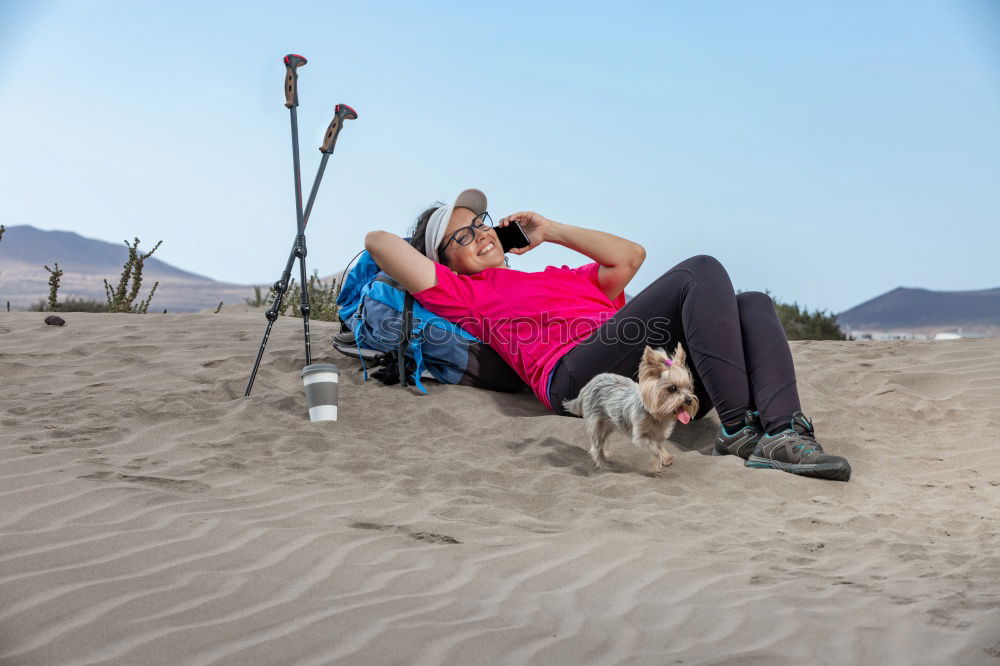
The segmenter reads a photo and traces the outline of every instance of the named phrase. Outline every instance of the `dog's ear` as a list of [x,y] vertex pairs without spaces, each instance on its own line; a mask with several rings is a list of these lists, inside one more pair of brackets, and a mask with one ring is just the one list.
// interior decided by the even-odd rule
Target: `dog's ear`
[[659,381],[655,377],[645,381],[640,381],[639,385],[640,399],[646,410],[651,414],[657,414],[659,403]]
[[667,358],[665,354],[654,349],[647,345],[644,350],[643,356],[638,373],[638,379],[640,383],[656,380],[665,368],[663,364],[663,359]]
[[682,345],[678,342],[676,347],[674,356],[672,360],[676,363],[683,365],[687,364],[686,363],[686,353]]

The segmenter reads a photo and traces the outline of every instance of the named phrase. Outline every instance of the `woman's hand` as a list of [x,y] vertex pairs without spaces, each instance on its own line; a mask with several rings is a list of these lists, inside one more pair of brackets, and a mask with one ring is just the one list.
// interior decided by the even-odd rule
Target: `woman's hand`
[[519,223],[530,242],[528,246],[520,248],[512,248],[507,251],[516,255],[522,255],[542,243],[551,239],[551,232],[558,223],[548,219],[536,212],[525,211],[511,214],[501,219],[498,226],[503,227],[515,222]]

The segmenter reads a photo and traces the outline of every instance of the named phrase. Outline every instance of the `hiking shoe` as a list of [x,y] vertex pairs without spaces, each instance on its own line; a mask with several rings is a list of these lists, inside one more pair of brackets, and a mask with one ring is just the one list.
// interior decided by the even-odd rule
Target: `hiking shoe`
[[720,425],[720,430],[715,440],[713,455],[717,456],[724,455],[736,455],[746,460],[754,450],[763,433],[758,416],[758,412],[747,410],[744,419],[744,426],[732,434],[728,433],[724,425]]
[[799,411],[792,415],[790,428],[773,435],[763,435],[745,464],[747,467],[776,469],[803,476],[832,480],[848,481],[851,474],[851,468],[847,460],[842,457],[825,454],[815,438],[811,422]]
[[356,345],[355,335],[350,329],[333,335],[332,338],[335,345],[339,344],[345,346],[352,347]]

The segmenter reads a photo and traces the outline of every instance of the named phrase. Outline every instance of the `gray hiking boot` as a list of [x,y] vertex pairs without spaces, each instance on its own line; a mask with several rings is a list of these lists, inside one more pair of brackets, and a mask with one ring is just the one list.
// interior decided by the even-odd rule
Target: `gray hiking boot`
[[776,469],[804,476],[831,480],[848,481],[851,474],[851,468],[847,460],[842,457],[825,454],[815,438],[811,422],[799,411],[792,415],[790,428],[772,435],[763,435],[745,464],[747,467]]
[[757,411],[748,410],[745,415],[744,420],[745,425],[730,435],[724,425],[720,425],[719,433],[716,437],[713,452],[714,456],[727,455],[737,455],[745,460],[749,458],[763,434]]

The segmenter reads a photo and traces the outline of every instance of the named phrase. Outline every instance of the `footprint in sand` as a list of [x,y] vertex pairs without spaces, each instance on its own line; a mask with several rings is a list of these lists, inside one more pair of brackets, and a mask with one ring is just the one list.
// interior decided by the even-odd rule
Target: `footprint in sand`
[[440,544],[461,544],[459,540],[451,536],[421,531],[415,531],[403,526],[366,522],[355,522],[350,524],[351,528],[372,530],[391,531],[399,532],[409,537],[419,541]]
[[939,372],[935,373],[907,372],[898,375],[889,379],[888,384],[892,387],[897,387],[906,393],[917,397],[932,400],[945,400],[950,399],[960,394],[967,392],[967,382],[963,377],[950,376],[946,373]]
[[212,489],[210,485],[196,480],[176,479],[161,477],[122,474],[108,471],[102,471],[76,477],[81,479],[102,480],[116,480],[149,485],[185,493],[202,493]]

